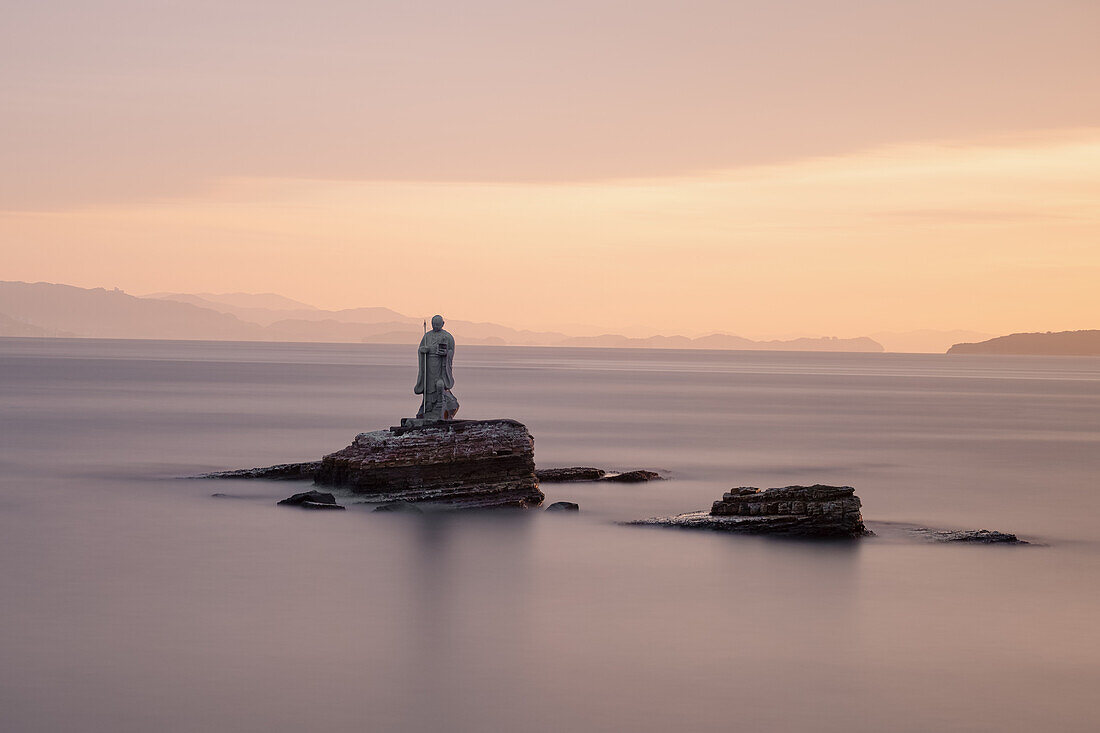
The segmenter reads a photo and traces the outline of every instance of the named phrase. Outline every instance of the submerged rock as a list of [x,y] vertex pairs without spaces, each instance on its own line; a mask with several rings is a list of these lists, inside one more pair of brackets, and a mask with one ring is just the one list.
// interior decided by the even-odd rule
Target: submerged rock
[[336,501],[335,496],[331,493],[314,490],[295,494],[276,503],[280,505],[301,506],[307,503],[315,504],[336,505]]
[[596,481],[604,477],[606,473],[603,469],[591,467],[569,467],[565,468],[540,469],[535,472],[541,483],[560,483],[573,482]]
[[413,513],[420,514],[424,511],[414,503],[407,501],[392,501],[376,506],[372,512],[384,512]]
[[658,473],[646,470],[635,470],[609,475],[605,470],[592,467],[569,467],[565,468],[540,469],[535,472],[542,483],[589,482],[602,481],[634,483],[663,479]]
[[563,512],[574,512],[579,511],[579,506],[577,503],[564,501],[558,501],[560,502],[555,502],[546,507],[546,511]]
[[533,439],[524,424],[508,419],[439,421],[422,425],[396,427],[359,434],[351,445],[323,458],[315,476],[316,484],[343,487],[376,501],[426,502],[456,508],[527,507],[540,505],[544,499],[534,467]]
[[657,472],[642,470],[634,470],[618,474],[605,476],[600,479],[600,481],[630,483],[638,483],[663,479]]
[[[400,465],[402,447],[389,440],[416,430],[431,430],[435,436],[449,434],[448,426],[463,426],[471,424],[512,424],[527,429],[513,420],[455,420],[405,419],[402,426],[357,435],[353,444],[320,460],[300,463],[280,463],[276,466],[198,474],[192,479],[265,479],[273,481],[311,480],[321,485],[347,486],[362,493],[387,493],[432,490],[442,479],[438,468],[419,471],[420,476],[399,474],[418,473],[406,470],[411,464]],[[525,501],[513,501],[478,503],[471,497],[454,496],[453,504],[476,506],[533,506],[542,502],[535,501],[539,483],[566,483],[586,481],[610,481],[618,483],[638,483],[664,479],[657,471],[628,471],[608,475],[607,471],[589,466],[574,466],[568,468],[536,469],[532,492],[530,477],[524,477],[527,488],[518,488],[518,492],[526,495]],[[481,450],[484,458],[508,457],[508,448],[499,449],[477,445],[478,440],[484,441],[483,430],[459,427],[467,459],[478,460],[476,451]],[[437,495],[403,493],[402,499],[409,501],[441,501]],[[349,467],[348,461],[368,454],[384,460],[360,461],[359,467]],[[428,462],[437,462],[439,451],[421,451]],[[453,467],[456,476],[471,467]],[[519,446],[519,452],[510,454],[521,457],[529,451]],[[395,458],[390,462],[384,454],[388,450]],[[494,491],[490,488],[480,494],[492,495]],[[498,432],[507,433],[507,427],[498,427]],[[514,460],[505,460],[513,464],[507,471],[515,469]],[[515,476],[504,480],[513,483]],[[385,491],[388,484],[394,491]],[[410,460],[420,460],[418,454]],[[472,477],[464,477],[467,484]]]
[[864,525],[861,514],[861,502],[851,487],[815,486],[792,486],[762,490],[750,487],[737,488],[725,493],[722,498],[714,503],[710,512],[701,511],[692,513],[633,521],[624,524],[696,528],[752,534],[767,534],[815,537],[857,537],[869,534]]
[[922,536],[930,541],[939,542],[957,542],[983,544],[1001,543],[1006,544],[1030,544],[1020,539],[1014,534],[987,530],[962,530],[958,531],[936,530],[925,528],[914,528],[909,531]]

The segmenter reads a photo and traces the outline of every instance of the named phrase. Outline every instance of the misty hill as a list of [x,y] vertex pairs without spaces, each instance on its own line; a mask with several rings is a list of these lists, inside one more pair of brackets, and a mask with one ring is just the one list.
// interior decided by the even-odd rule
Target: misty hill
[[71,336],[72,334],[65,332],[48,329],[21,321],[0,313],[0,337],[46,337]]
[[[387,308],[358,308],[339,311],[309,310],[284,310],[228,305],[185,294],[177,294],[172,298],[137,298],[119,290],[87,289],[52,283],[0,282],[0,312],[12,318],[11,335],[69,335],[85,337],[161,339],[296,341],[396,343],[416,342],[422,334],[422,319],[402,315]],[[519,330],[495,324],[448,320],[448,328],[461,336],[465,343],[497,343],[551,345],[566,338],[565,334]]]
[[67,332],[75,336],[110,338],[252,340],[263,338],[263,330],[258,324],[245,322],[232,315],[180,302],[137,298],[119,290],[91,289],[47,283],[0,282],[0,312],[26,324],[30,324],[51,332]]
[[407,317],[388,308],[380,307],[370,307],[331,311],[325,310],[274,294],[265,294],[253,296],[249,294],[231,294],[227,295],[205,294],[159,293],[141,297],[148,299],[167,300],[187,303],[219,312],[232,314],[243,320],[265,326],[283,320],[332,320],[347,323],[376,323],[393,322],[419,324],[420,320]]
[[366,323],[344,322],[329,318],[321,320],[289,319],[277,321],[265,327],[265,331],[271,340],[286,341],[379,342],[374,338],[384,334],[400,335],[398,340],[389,343],[401,343],[418,342],[422,334],[422,327],[420,321],[413,323],[390,322],[374,323]]
[[[424,319],[405,315],[385,307],[364,307],[336,310],[324,310],[285,298],[286,302],[305,306],[291,309],[250,306],[244,299],[236,298],[231,302],[223,302],[225,297],[205,294],[159,293],[144,297],[185,302],[236,316],[241,319],[267,327],[270,340],[406,343],[413,334],[417,340],[422,333]],[[461,334],[465,343],[482,344],[554,345],[566,338],[566,334],[515,329],[497,324],[448,319],[448,330]],[[382,341],[381,338],[394,338],[398,341]]]
[[1075,331],[1037,333],[1018,333],[991,339],[977,343],[961,343],[953,345],[946,353],[953,354],[1077,355],[1100,355],[1100,330],[1081,330]]
[[[357,341],[367,343],[406,343],[417,340],[422,332],[422,319],[406,316],[387,308],[373,307],[336,310],[292,310],[246,307],[214,301],[206,295],[176,294],[150,295],[200,304],[265,326],[271,340],[306,341]],[[581,337],[571,337],[559,332],[520,330],[493,323],[448,319],[448,330],[460,335],[464,343],[491,345],[520,345],[602,347],[765,350],[806,350],[880,352],[884,348],[871,339],[804,338],[791,340],[758,341],[727,334],[716,334],[694,339],[682,336],[658,336],[635,338],[615,334]]]
[[[416,343],[422,334],[423,321],[380,306],[332,311],[323,310],[272,294],[262,294],[255,301],[247,294],[216,295],[164,294],[140,298],[118,290],[90,289],[47,283],[0,282],[0,311],[8,320],[0,320],[0,336],[67,336],[117,338],[368,343]],[[495,323],[448,320],[448,328],[465,344],[711,349],[844,351],[883,351],[883,346],[868,338],[804,338],[788,340],[756,341],[729,334],[714,334],[694,339],[682,336],[660,336],[633,338],[615,334],[587,337],[570,337],[562,333],[515,329]],[[252,303],[295,306],[291,308],[270,308]]]
[[214,303],[226,306],[240,308],[254,308],[280,310],[317,310],[314,306],[274,293],[262,293],[258,294],[237,292],[239,293],[197,293],[193,294],[177,293],[156,293],[136,297],[157,299],[174,300],[196,304],[207,303]]

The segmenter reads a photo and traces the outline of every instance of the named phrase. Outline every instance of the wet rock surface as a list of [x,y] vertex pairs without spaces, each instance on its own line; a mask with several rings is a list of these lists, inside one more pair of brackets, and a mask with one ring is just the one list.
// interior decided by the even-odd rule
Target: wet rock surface
[[922,527],[909,529],[909,531],[931,542],[990,544],[1030,544],[1020,539],[1014,534],[987,530],[936,530]]
[[715,502],[709,512],[699,512],[633,521],[624,524],[693,528],[752,534],[767,534],[812,537],[859,537],[869,533],[864,525],[860,510],[861,504],[852,487],[815,486],[790,486],[763,490],[750,487],[740,487],[726,492],[721,499]]
[[662,477],[656,472],[645,470],[634,470],[617,474],[604,476],[599,480],[609,482],[632,483],[638,483],[656,480],[662,480]]
[[306,492],[297,493],[276,503],[279,505],[296,506],[302,506],[308,504],[337,505],[335,497],[332,493],[311,490]]
[[510,419],[445,421],[415,426],[405,426],[359,434],[350,446],[324,457],[314,477],[317,484],[345,488],[370,500],[383,502],[400,501],[437,504],[453,508],[527,507],[540,505],[544,499],[534,467],[533,438],[523,424]]
[[558,501],[560,502],[555,502],[546,507],[546,511],[559,512],[575,512],[579,511],[579,506],[577,503],[564,501]]
[[566,467],[535,470],[540,483],[558,483],[577,482],[596,481],[604,477],[607,472],[602,469],[591,467]]
[[[459,465],[453,467],[455,477],[468,484],[479,474],[498,486],[487,486],[479,498],[452,491],[446,475],[451,470],[441,465],[447,451],[424,450],[424,443],[430,438],[448,434],[447,426],[494,423],[512,424],[526,430],[521,424],[511,420],[449,421],[404,419],[399,427],[359,434],[353,444],[319,461],[283,464],[272,466],[207,473],[188,478],[212,479],[311,480],[320,485],[345,486],[359,493],[372,495],[372,501],[431,501],[462,506],[535,506],[542,502],[537,486],[541,483],[597,482],[638,483],[664,479],[658,473],[646,470],[634,470],[616,474],[594,467],[535,469],[533,491],[526,467],[525,448],[521,445],[499,449],[486,446],[485,428],[458,427],[462,435]],[[421,470],[412,467],[406,447],[388,440],[424,430],[419,446],[412,448],[414,462],[420,453],[427,459]],[[503,481],[492,481],[486,466],[472,467],[471,460],[487,461],[502,458],[494,462],[507,470]],[[499,426],[495,429],[504,435],[503,444],[516,443],[515,436],[508,436],[509,427]],[[502,501],[491,500],[494,494]],[[517,473],[518,462],[524,464]]]

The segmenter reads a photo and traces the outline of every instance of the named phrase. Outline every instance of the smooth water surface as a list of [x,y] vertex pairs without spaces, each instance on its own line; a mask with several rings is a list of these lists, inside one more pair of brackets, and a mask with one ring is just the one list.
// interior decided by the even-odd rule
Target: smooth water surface
[[[416,516],[371,513],[361,505],[342,513],[312,513],[273,505],[303,484],[179,479],[205,471],[314,459],[346,445],[357,432],[385,427],[416,411],[414,346],[0,339],[0,729],[7,731],[991,731],[1092,731],[1100,727],[1100,486],[1100,358],[462,347],[459,333],[455,388],[464,418],[513,417],[530,426],[539,464],[657,469],[671,479],[646,485],[546,485],[547,500],[577,500],[580,515],[513,512]],[[705,508],[727,488],[800,483],[853,484],[877,537],[855,542],[796,542],[615,525],[615,521]],[[1041,544],[1024,547],[926,545],[909,540],[902,524],[1011,531]]]

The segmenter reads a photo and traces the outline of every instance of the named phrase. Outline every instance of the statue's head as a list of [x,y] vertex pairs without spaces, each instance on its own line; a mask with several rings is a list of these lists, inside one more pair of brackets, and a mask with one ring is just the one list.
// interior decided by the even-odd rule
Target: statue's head
[[434,315],[431,321],[432,327],[435,332],[441,330],[444,324],[444,318],[440,315]]

